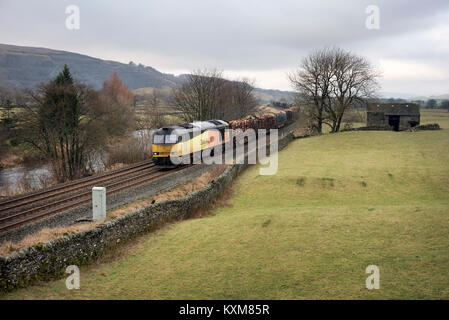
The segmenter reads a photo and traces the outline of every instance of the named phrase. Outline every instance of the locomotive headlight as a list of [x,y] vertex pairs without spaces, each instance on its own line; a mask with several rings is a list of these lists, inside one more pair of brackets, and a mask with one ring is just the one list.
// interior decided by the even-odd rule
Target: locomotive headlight
[[159,152],[153,152],[153,155],[159,155]]

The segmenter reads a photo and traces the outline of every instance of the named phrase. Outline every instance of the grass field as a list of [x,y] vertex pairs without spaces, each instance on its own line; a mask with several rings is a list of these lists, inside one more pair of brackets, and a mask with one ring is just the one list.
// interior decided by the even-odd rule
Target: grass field
[[[279,154],[279,170],[276,176],[259,176],[257,166],[250,167],[234,182],[232,195],[227,206],[216,208],[209,217],[189,220],[170,225],[155,233],[144,236],[126,246],[102,263],[81,268],[81,290],[66,290],[64,279],[38,285],[11,293],[2,298],[31,299],[311,299],[449,299],[449,113],[442,111],[425,111],[422,115],[422,123],[438,122],[446,130],[414,132],[349,132],[296,140]],[[365,268],[372,263],[380,268],[380,290],[365,289]]]

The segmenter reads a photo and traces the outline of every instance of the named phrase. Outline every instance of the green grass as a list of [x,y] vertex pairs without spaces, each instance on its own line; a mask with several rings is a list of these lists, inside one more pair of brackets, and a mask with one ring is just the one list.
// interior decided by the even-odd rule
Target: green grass
[[440,127],[445,128],[449,128],[449,114],[448,110],[438,109],[421,109],[421,124],[437,123],[440,124]]
[[[81,290],[66,290],[64,280],[45,283],[11,293],[3,298],[100,299],[381,299],[434,299],[449,298],[449,149],[449,113],[424,112],[422,123],[438,122],[446,130],[413,132],[350,132],[296,140],[279,154],[279,172],[274,176],[259,176],[257,166],[250,167],[236,180],[228,206],[215,209],[209,217],[180,222],[143,237],[118,252],[120,256],[109,262],[81,268]],[[365,268],[372,264],[380,267],[380,290],[366,290],[365,285]]]

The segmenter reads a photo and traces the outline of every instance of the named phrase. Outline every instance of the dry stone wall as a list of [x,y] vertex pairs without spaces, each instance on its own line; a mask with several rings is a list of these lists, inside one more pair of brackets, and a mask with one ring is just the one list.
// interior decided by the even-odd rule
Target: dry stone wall
[[[200,208],[208,205],[213,199],[217,198],[232,181],[247,165],[241,164],[230,166],[217,178],[204,188],[180,199],[163,201],[143,208],[100,225],[93,229],[65,236],[43,244],[39,244],[33,247],[21,249],[6,257],[0,257],[0,291],[9,291],[20,287],[24,287],[38,280],[58,279],[64,276],[66,267],[70,265],[82,265],[87,264],[95,260],[107,251],[137,236],[151,231],[167,223],[188,218],[191,213]],[[278,143],[280,150],[293,140],[293,134],[285,130],[286,134],[281,136]]]

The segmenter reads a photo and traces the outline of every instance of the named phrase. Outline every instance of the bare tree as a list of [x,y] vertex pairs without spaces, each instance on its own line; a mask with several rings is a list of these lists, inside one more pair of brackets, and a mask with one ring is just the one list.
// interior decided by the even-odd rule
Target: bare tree
[[345,112],[348,109],[362,103],[367,99],[373,98],[378,87],[376,79],[378,75],[374,70],[369,61],[365,58],[337,48],[332,50],[333,64],[332,62],[333,75],[331,79],[332,99],[328,99],[328,103],[325,105],[328,116],[331,122],[331,126],[332,132],[339,132],[342,119]]
[[203,71],[196,71],[191,74],[187,75],[185,81],[179,86],[173,90],[172,98],[176,109],[181,112],[183,119],[190,122],[197,120],[223,119],[227,120],[239,118],[249,113],[256,105],[256,101],[253,95],[253,87],[251,82],[245,79],[241,81],[230,81],[223,78],[221,72],[215,70],[211,71],[205,70]]
[[329,125],[332,132],[338,132],[340,128],[345,111],[361,103],[366,99],[372,98],[378,87],[377,79],[379,75],[376,73],[371,65],[365,58],[339,48],[325,49],[316,51],[304,58],[299,69],[289,75],[289,79],[297,93],[297,103],[303,105],[308,108],[308,113],[313,120],[316,130],[321,133],[323,124]]
[[230,119],[237,119],[242,118],[249,114],[253,112],[257,104],[256,98],[253,93],[254,87],[254,81],[244,78],[236,81],[230,82],[229,89],[229,93],[228,97],[232,100],[230,103],[231,109],[229,114],[224,117]]
[[222,90],[224,82],[222,78],[222,73],[216,70],[211,71],[206,70],[202,71],[196,71],[186,76],[186,80],[178,87],[173,90],[173,99],[176,109],[180,111],[183,119],[189,122],[197,120],[207,120],[213,118],[220,102],[220,91]]
[[139,129],[149,130],[162,127],[166,124],[165,116],[160,107],[161,100],[159,94],[154,90],[151,94],[147,95],[147,103],[143,107],[143,111],[138,121],[138,125]]
[[331,89],[330,89],[332,73],[332,64],[328,50],[323,50],[319,51],[316,51],[304,58],[299,69],[289,75],[289,79],[296,91],[295,102],[299,105],[303,105],[305,114],[312,120],[313,127],[318,133],[322,133],[322,128],[325,117],[325,106],[329,98]]

